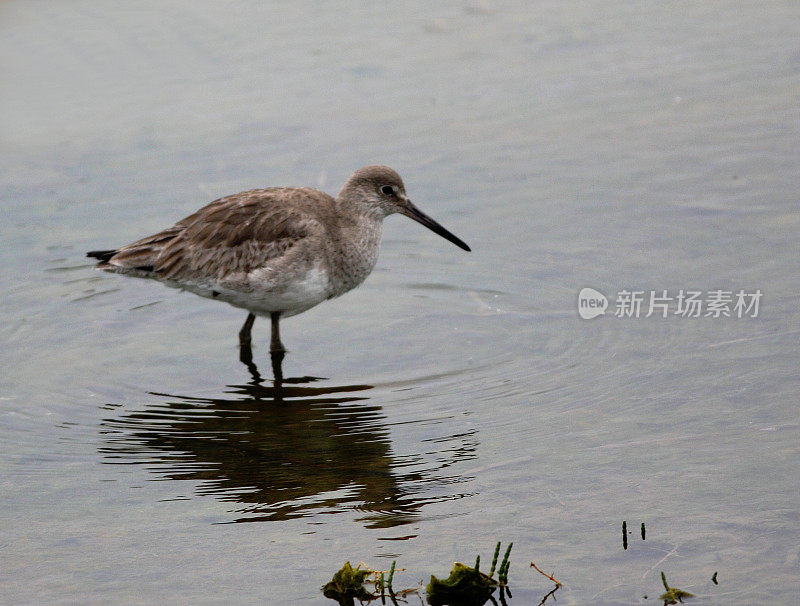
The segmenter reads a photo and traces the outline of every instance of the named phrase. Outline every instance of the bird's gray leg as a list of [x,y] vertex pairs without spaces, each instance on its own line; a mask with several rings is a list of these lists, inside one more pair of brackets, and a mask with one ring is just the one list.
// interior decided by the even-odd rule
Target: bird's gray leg
[[251,342],[251,330],[256,317],[253,313],[249,313],[239,333],[240,345],[249,345]]
[[240,344],[240,361],[246,365],[252,377],[255,384],[259,384],[262,380],[257,368],[252,359],[251,336],[251,329],[255,319],[255,315],[251,313],[248,316],[239,334]]
[[247,343],[240,343],[240,360],[247,368],[251,375],[253,384],[260,384],[263,380],[259,372],[257,367],[253,361],[251,345],[248,341]]
[[286,351],[280,340],[279,329],[279,324],[280,312],[271,312],[271,334],[270,353],[285,353]]
[[270,353],[274,377],[277,385],[283,380],[282,367],[282,361],[285,355],[286,351],[280,340],[279,329],[279,324],[280,312],[271,312],[271,334]]

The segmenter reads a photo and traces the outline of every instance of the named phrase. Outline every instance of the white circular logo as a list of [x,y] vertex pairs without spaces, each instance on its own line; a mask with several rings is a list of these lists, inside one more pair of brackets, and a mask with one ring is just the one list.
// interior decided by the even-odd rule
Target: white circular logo
[[593,288],[585,287],[580,290],[578,297],[578,310],[579,314],[582,319],[591,319],[604,314],[608,306],[608,299],[601,293]]

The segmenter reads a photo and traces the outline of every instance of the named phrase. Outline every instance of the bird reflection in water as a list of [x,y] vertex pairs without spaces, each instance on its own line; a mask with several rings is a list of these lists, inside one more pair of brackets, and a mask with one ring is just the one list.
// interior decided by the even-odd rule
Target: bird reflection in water
[[198,481],[197,493],[240,504],[234,511],[237,522],[287,519],[346,510],[359,510],[358,520],[373,528],[386,528],[413,522],[425,504],[469,495],[449,492],[466,479],[459,476],[449,477],[442,472],[456,461],[474,459],[476,444],[472,432],[442,437],[423,445],[426,453],[403,457],[394,456],[387,420],[380,406],[368,403],[371,385],[315,386],[311,377],[276,379],[272,385],[264,385],[257,368],[243,351],[243,359],[254,379],[247,384],[228,386],[221,399],[159,393],[151,394],[165,398],[163,403],[148,404],[144,410],[117,415],[104,421],[105,445],[101,448],[105,463],[118,464],[141,463],[163,479]]

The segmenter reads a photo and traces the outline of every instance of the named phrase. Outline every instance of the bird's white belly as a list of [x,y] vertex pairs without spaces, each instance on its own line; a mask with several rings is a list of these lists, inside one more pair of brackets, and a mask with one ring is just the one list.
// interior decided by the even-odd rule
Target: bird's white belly
[[239,301],[230,303],[246,308],[255,313],[269,313],[275,311],[280,311],[284,317],[294,315],[305,311],[326,300],[329,294],[329,280],[327,271],[319,264],[314,266],[301,275],[297,275],[281,284],[275,285],[267,278],[259,274],[264,270],[257,270],[248,275],[253,288],[252,292],[240,294]]
[[256,270],[247,275],[247,288],[233,288],[225,285],[195,284],[182,283],[173,285],[204,297],[219,301],[223,301],[237,307],[246,309],[258,315],[268,315],[273,312],[281,312],[282,317],[296,315],[313,307],[329,298],[330,292],[330,284],[327,271],[318,264],[301,275],[295,275],[293,279],[278,284],[262,269]]

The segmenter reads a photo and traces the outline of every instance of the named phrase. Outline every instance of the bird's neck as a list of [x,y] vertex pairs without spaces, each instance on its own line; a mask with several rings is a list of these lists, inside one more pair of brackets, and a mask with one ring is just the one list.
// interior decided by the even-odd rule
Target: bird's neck
[[333,296],[337,296],[361,283],[373,269],[377,261],[382,231],[382,219],[360,213],[350,217],[340,225],[341,235],[340,243],[333,257],[333,267],[339,287]]

